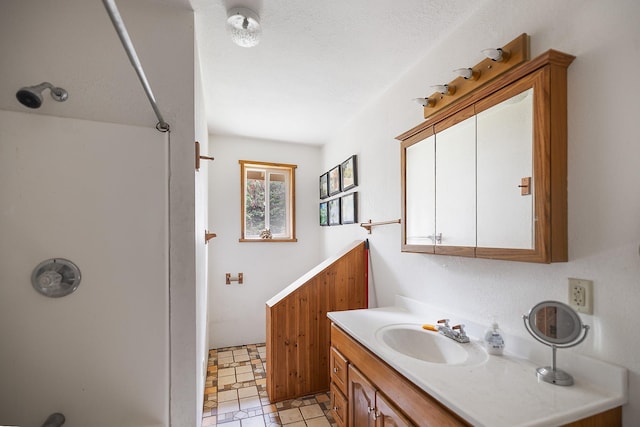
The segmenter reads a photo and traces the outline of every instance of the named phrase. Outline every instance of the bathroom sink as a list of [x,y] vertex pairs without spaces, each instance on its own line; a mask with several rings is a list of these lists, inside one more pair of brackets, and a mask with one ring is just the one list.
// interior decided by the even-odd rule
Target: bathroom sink
[[450,365],[469,365],[482,363],[488,359],[487,354],[483,348],[475,343],[459,343],[436,332],[424,330],[421,325],[413,324],[394,324],[379,329],[376,334],[377,341],[384,347],[408,357],[430,363]]

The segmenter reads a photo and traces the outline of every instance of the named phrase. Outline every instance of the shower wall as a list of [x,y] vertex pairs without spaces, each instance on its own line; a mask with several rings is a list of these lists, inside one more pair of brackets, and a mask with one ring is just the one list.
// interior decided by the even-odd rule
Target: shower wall
[[[50,413],[60,411],[68,418],[65,427],[160,426],[169,424],[169,358],[167,166],[167,136],[153,129],[0,110],[0,287],[0,425],[39,426]],[[35,292],[30,283],[31,270],[42,260],[55,257],[67,258],[79,265],[83,280],[75,293],[59,299],[47,298]]]

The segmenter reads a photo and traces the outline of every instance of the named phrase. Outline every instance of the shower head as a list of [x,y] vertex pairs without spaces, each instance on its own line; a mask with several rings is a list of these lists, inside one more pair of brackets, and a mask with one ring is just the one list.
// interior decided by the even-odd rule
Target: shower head
[[44,89],[50,89],[51,97],[58,102],[64,102],[68,97],[68,92],[64,89],[59,87],[55,87],[50,83],[44,82],[38,85],[21,88],[16,94],[17,100],[26,107],[35,109],[41,107],[43,100],[42,93]]

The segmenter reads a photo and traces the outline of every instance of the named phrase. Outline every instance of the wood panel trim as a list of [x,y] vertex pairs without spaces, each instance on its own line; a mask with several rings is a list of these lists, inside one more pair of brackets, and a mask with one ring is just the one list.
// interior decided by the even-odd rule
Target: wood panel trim
[[330,374],[330,322],[326,315],[331,311],[358,309],[366,308],[366,255],[365,242],[361,242],[313,276],[271,305],[266,304],[266,340],[267,358],[270,367],[267,371],[266,382],[268,396],[272,403],[329,390]]
[[622,407],[620,406],[594,415],[585,419],[563,425],[562,427],[618,427],[622,426]]

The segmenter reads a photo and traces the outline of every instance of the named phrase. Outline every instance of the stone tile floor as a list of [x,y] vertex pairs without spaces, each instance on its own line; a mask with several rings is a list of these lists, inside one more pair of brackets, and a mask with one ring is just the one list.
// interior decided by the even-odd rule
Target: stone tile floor
[[266,373],[267,365],[265,344],[250,344],[247,345],[210,350],[205,388],[202,426],[245,427],[262,427],[279,426],[302,427],[335,427],[336,423],[330,415],[330,400],[328,392],[273,404],[269,401],[266,390]]

